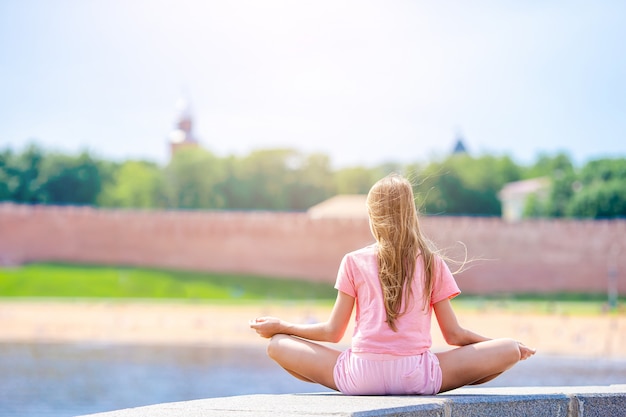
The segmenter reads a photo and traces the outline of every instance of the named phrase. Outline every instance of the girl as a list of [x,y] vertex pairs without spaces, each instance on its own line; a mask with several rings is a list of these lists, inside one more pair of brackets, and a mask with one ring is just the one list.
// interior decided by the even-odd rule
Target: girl
[[[269,338],[268,355],[296,378],[320,384],[348,395],[435,394],[470,384],[484,383],[496,377],[519,361],[533,355],[536,351],[510,339],[490,339],[463,328],[458,323],[450,302],[460,292],[450,271],[442,259],[430,249],[420,230],[411,183],[402,176],[392,174],[376,182],[366,198],[371,231],[376,240],[375,244],[347,254],[341,262],[335,287],[339,291],[328,322],[312,324],[295,324],[272,317],[262,317],[251,321],[250,326],[262,337]],[[458,348],[437,354],[431,352],[430,324],[433,309],[446,342]],[[355,327],[350,348],[342,352],[312,341],[340,342],[345,332],[356,303]]]

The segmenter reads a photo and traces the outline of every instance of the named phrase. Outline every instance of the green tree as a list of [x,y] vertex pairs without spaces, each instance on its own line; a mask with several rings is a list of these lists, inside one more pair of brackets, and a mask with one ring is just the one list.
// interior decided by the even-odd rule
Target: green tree
[[552,181],[552,185],[546,206],[546,212],[549,217],[565,217],[568,204],[573,195],[577,177],[573,163],[567,154],[563,153],[559,153],[553,157],[542,155],[534,166],[530,171],[536,176],[544,176],[549,177]]
[[519,179],[521,175],[520,170],[509,157],[503,157],[483,156],[476,158],[466,155],[453,155],[440,162],[434,161],[419,171],[416,189],[418,204],[427,214],[470,215],[500,215],[501,209],[498,193],[505,184]]
[[43,202],[43,196],[41,190],[41,183],[44,182],[40,177],[41,167],[43,163],[45,155],[43,150],[35,144],[31,144],[21,153],[8,158],[7,164],[5,171],[8,178],[8,192],[12,200],[19,203],[33,204]]
[[332,196],[336,193],[334,188],[333,175],[330,166],[330,160],[325,154],[312,154],[307,156],[301,155],[301,159],[298,163],[291,166],[292,172],[291,176],[292,180],[287,186],[288,209],[300,211],[305,210],[314,205]]
[[522,169],[523,179],[531,179],[541,177],[549,177],[560,171],[565,171],[574,169],[568,154],[564,152],[560,152],[553,155],[546,153],[540,153],[536,158],[535,162],[531,165]]
[[566,215],[581,218],[595,218],[593,219],[607,218],[626,217],[626,182],[617,180],[612,180],[604,182],[596,182],[585,187],[576,193],[567,206]]
[[177,151],[173,156],[170,162],[164,169],[163,190],[168,207],[172,208],[195,209],[208,209],[223,208],[225,203],[223,196],[219,192],[219,184],[223,182],[225,174],[221,160],[212,153],[200,148],[184,148]]
[[580,180],[583,184],[590,184],[596,182],[606,182],[616,180],[626,181],[626,158],[616,158],[614,159],[605,158],[589,161],[582,169],[580,175]]
[[101,182],[98,164],[86,151],[75,157],[59,154],[48,154],[42,164],[39,177],[41,201],[48,204],[63,204],[94,205],[101,190]]
[[10,182],[14,180],[13,176],[11,172],[10,164],[12,156],[12,152],[8,149],[0,152],[0,202],[3,201],[12,200],[12,193],[10,187]]
[[244,180],[243,162],[241,158],[234,156],[230,156],[222,160],[224,176],[222,181],[216,185],[216,191],[224,200],[224,208],[229,209],[249,209],[249,192],[248,185]]
[[357,166],[355,167],[349,167],[340,169],[335,172],[335,188],[338,194],[367,194],[372,185],[381,177],[378,169],[374,169]]
[[270,149],[266,150],[255,150],[240,161],[237,172],[239,196],[245,195],[242,208],[249,209],[278,210],[285,210],[289,208],[289,184],[293,184],[296,179],[296,172],[301,163],[301,155],[293,149]]
[[112,175],[112,180],[105,185],[97,202],[102,206],[113,207],[136,208],[155,208],[164,206],[163,185],[163,173],[160,167],[153,163],[144,161],[134,161],[130,160],[125,162],[115,169]]
[[602,159],[590,161],[583,167],[573,188],[573,195],[566,207],[567,216],[590,218],[603,218],[626,217],[626,158],[617,159]]
[[305,155],[291,149],[271,149],[269,150],[255,151],[244,157],[231,157],[224,159],[225,180],[218,186],[220,191],[226,202],[225,208],[238,209],[295,210],[303,210],[335,194],[332,172],[329,159],[326,155],[320,154]]
[[8,149],[0,152],[0,200],[29,204],[97,204],[109,207],[272,210],[303,210],[336,194],[366,194],[374,182],[390,172],[400,172],[414,180],[417,205],[427,214],[468,215],[500,215],[498,194],[505,183],[525,178],[549,177],[553,183],[547,201],[531,196],[526,203],[525,214],[532,217],[541,216],[592,218],[626,217],[626,159],[600,159],[589,162],[577,171],[567,154],[541,155],[531,167],[519,167],[509,157],[454,155],[442,160],[404,166],[394,163],[386,163],[376,167],[355,166],[332,171],[328,157],[323,154],[305,155],[293,149],[277,149],[257,150],[246,156],[219,158],[204,149],[183,149],[177,152],[166,167],[143,161],[127,161],[120,163],[95,159],[85,151],[77,156],[46,152],[34,143],[19,154]]

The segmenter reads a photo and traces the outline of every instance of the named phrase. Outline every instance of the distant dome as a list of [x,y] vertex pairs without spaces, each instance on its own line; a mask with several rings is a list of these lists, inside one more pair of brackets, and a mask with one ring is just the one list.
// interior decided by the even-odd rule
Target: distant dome
[[457,134],[457,139],[452,151],[452,155],[459,154],[467,154],[467,149],[463,141],[463,137],[459,134],[458,136]]

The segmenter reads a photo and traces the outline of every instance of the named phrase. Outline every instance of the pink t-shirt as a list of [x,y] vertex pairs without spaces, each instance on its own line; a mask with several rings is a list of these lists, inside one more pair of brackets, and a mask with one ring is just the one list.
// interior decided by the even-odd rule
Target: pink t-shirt
[[426,312],[422,307],[423,283],[424,270],[422,257],[418,256],[416,264],[416,274],[412,283],[413,298],[407,311],[396,320],[397,333],[393,331],[386,322],[386,315],[381,286],[378,276],[377,245],[374,244],[347,254],[341,262],[335,286],[336,289],[356,298],[356,316],[354,333],[352,337],[352,352],[382,353],[403,356],[420,354],[430,349],[432,342],[430,331],[431,327],[432,305],[447,298],[455,297],[460,291],[449,269],[443,260],[435,254],[434,277],[431,304]]

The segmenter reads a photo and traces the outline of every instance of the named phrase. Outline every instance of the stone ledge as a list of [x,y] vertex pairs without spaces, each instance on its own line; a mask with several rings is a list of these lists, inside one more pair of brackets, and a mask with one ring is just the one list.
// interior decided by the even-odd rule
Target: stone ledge
[[275,417],[288,416],[309,417],[332,416],[376,417],[380,416],[409,417],[479,417],[505,416],[518,417],[548,416],[587,417],[597,417],[626,416],[626,385],[605,386],[485,388],[463,388],[435,396],[345,396],[334,392],[329,393],[235,396],[162,404],[95,414],[91,417],[183,417]]

